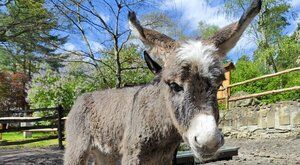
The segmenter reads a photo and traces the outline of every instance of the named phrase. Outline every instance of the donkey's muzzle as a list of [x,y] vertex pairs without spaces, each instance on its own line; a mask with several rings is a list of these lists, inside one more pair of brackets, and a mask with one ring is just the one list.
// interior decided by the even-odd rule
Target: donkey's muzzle
[[222,135],[218,136],[210,141],[208,142],[205,143],[207,144],[202,144],[201,141],[197,140],[197,138],[195,135],[195,140],[194,144],[196,149],[196,152],[201,153],[202,156],[212,156],[222,145],[223,147],[224,141],[224,136],[221,134]]
[[196,157],[205,157],[212,156],[224,143],[224,137],[220,130],[218,129],[216,121],[213,115],[205,115],[201,114],[201,115],[195,117],[191,122],[191,124],[187,131],[185,135],[185,138],[188,142],[190,146]]

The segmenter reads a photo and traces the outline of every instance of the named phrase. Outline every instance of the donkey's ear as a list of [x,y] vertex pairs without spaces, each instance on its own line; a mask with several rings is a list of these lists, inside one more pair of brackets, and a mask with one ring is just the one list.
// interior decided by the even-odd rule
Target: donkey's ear
[[219,52],[220,56],[225,56],[228,51],[234,47],[240,38],[242,34],[256,15],[258,14],[261,8],[262,2],[261,0],[253,0],[252,4],[251,5],[238,21],[227,26],[222,29],[213,36],[207,40],[209,43],[213,43],[218,49],[218,54]]
[[151,71],[152,73],[157,74],[161,72],[162,68],[161,66],[154,61],[146,51],[144,51],[144,58],[148,67]]
[[152,56],[157,58],[163,62],[164,62],[166,57],[168,53],[167,52],[171,50],[177,46],[177,42],[171,38],[154,30],[147,29],[142,27],[139,22],[136,16],[135,12],[129,12],[128,15],[129,22],[130,28],[134,34],[135,35],[149,48],[149,52]]

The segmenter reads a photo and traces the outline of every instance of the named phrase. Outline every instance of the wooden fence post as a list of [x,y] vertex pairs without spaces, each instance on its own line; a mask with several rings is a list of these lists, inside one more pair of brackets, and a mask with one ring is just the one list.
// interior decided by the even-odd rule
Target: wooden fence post
[[226,94],[225,99],[225,109],[228,110],[229,108],[229,100],[230,94],[229,93],[230,87],[225,87],[225,96]]
[[62,143],[63,139],[63,125],[62,121],[63,115],[63,108],[60,104],[57,109],[58,113],[58,125],[57,123],[58,129],[58,141],[59,149],[63,149],[64,148]]
[[[0,124],[0,130],[4,129],[3,128],[3,126],[1,122]],[[2,140],[2,133],[0,133],[0,140]]]

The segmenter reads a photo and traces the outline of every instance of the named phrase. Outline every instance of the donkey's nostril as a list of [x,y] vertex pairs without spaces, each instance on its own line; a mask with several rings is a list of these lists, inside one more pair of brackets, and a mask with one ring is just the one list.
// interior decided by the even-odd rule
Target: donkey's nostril
[[220,146],[223,146],[224,144],[224,137],[225,136],[221,135]]
[[195,136],[194,139],[195,142],[198,143],[197,140],[197,136]]

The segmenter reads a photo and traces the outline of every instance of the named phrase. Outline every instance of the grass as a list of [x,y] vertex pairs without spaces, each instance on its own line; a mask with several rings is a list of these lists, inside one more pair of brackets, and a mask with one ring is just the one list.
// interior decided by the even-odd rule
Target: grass
[[[52,146],[54,145],[58,145],[58,139],[47,139],[49,136],[56,136],[56,134],[52,133],[42,133],[36,132],[32,133],[32,137],[30,138],[24,138],[22,132],[8,132],[2,134],[2,140],[0,140],[0,150],[3,149],[10,149],[27,148],[46,147]],[[15,142],[19,144],[15,145],[7,145]],[[46,139],[48,140],[46,140],[36,141],[39,139]]]

